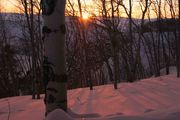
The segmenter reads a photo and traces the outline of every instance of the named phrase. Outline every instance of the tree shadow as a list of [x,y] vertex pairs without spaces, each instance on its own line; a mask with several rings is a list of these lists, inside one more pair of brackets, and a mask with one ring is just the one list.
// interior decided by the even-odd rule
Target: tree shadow
[[96,113],[84,114],[79,114],[74,112],[70,109],[68,109],[68,112],[71,117],[76,118],[95,118],[100,117],[102,116]]
[[154,111],[154,109],[147,109],[143,112],[146,113]]
[[107,115],[108,117],[115,116],[120,116],[125,114],[123,113],[117,113],[113,114]]

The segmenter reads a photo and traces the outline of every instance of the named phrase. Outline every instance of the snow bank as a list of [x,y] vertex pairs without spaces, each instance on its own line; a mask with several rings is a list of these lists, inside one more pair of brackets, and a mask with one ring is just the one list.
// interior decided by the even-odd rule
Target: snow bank
[[[73,90],[68,91],[68,114],[60,110],[56,110],[49,114],[46,120],[72,120],[73,118],[76,120],[137,120],[180,120],[180,78],[178,78],[173,74],[154,78],[150,78],[146,79],[133,83],[124,83],[118,84],[118,89],[116,90],[113,89],[113,85],[108,85],[98,86],[94,87],[94,90],[90,91],[89,88],[81,88]],[[9,114],[11,120],[43,120],[45,111],[44,103],[43,102],[43,97],[39,100],[32,100],[30,96],[23,96],[19,97],[14,97],[10,98],[0,99],[0,120],[7,120]],[[10,109],[8,106],[8,101],[10,105]]]

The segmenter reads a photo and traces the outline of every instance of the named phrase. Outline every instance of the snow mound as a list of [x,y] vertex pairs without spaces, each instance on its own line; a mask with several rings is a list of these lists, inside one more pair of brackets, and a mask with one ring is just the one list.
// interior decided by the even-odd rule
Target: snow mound
[[74,119],[67,114],[67,113],[60,109],[57,109],[55,110],[48,114],[48,115],[45,120],[72,120]]
[[[113,85],[94,86],[94,88],[91,92],[88,88],[80,88],[68,91],[68,114],[59,109],[49,113],[45,120],[98,120],[180,120],[180,78],[178,78],[173,74],[163,76],[147,78],[133,83],[122,83],[118,84],[118,89],[114,91]],[[45,107],[42,96],[40,100],[32,100],[31,96],[19,96],[1,99],[0,100],[0,120],[8,120],[9,116],[11,120],[44,120]]]

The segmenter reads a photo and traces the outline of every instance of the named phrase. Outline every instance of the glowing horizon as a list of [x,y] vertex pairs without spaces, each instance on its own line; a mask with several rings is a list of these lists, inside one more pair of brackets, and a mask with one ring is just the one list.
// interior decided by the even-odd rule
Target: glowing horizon
[[[96,3],[98,1],[91,0],[87,0],[89,1],[81,1],[82,3],[82,11],[83,19],[87,19],[91,16],[93,15],[97,16],[101,16],[99,11],[98,6]],[[0,4],[1,8],[0,7],[0,12],[15,13],[21,13],[21,10],[17,7],[20,7],[20,4],[16,1],[18,0],[0,0]],[[137,0],[134,0],[133,3],[133,8],[132,17],[135,18],[141,18],[142,16],[142,12],[140,8],[139,3],[138,4]],[[78,7],[77,0],[70,0],[73,4],[76,12],[76,16],[79,16],[78,9]],[[163,13],[162,11],[162,16],[165,17],[171,17],[170,9],[167,5],[166,10],[167,10],[165,15],[164,11]],[[150,12],[151,18],[157,18],[157,16],[155,12],[152,10],[155,8],[151,7],[151,11]],[[127,17],[127,16],[124,10],[122,10],[120,14],[121,17]],[[177,16],[177,8],[175,8],[175,11],[176,15],[174,16]],[[126,1],[125,4],[127,7],[128,9],[128,4]],[[67,4],[67,7],[65,7],[69,9]],[[164,9],[163,7],[162,10]],[[67,2],[68,4],[68,1]]]
[[15,0],[14,1],[12,0],[11,1],[7,0],[0,0],[0,7],[1,7],[0,11],[3,12],[7,12],[14,13],[16,11],[17,13],[17,8],[15,6],[17,5],[17,1],[16,3]]

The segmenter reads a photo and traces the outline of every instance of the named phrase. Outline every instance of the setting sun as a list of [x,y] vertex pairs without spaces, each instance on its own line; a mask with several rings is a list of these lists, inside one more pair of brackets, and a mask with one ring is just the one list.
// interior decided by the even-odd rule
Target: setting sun
[[90,15],[86,12],[82,14],[82,18],[85,20],[89,19]]

